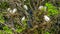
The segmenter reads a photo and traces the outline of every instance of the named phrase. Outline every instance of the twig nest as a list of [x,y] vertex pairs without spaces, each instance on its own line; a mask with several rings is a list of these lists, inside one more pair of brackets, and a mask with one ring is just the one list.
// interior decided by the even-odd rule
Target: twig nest
[[44,15],[44,20],[48,22],[49,20],[50,22],[50,18],[46,15]]
[[21,21],[24,21],[25,20],[25,16],[23,17],[22,17]]
[[22,6],[24,7],[24,9],[28,10],[28,9],[27,5]]

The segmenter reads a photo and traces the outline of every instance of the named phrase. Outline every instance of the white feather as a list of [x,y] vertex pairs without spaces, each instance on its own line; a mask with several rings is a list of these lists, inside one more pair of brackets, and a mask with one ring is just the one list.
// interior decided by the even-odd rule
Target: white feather
[[50,18],[46,15],[44,15],[44,20],[48,22],[49,20],[50,22]]

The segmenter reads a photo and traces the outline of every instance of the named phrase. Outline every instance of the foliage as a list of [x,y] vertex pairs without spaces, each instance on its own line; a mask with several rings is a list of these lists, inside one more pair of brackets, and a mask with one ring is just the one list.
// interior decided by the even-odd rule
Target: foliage
[[48,16],[53,16],[58,14],[58,11],[55,6],[54,6],[50,3],[46,3],[45,6],[47,6],[48,14]]
[[4,14],[0,13],[0,22],[2,23],[6,22],[5,21],[3,17],[3,15]]
[[45,32],[45,34],[51,34],[49,32]]
[[26,24],[27,19],[26,19],[22,21],[23,25],[23,27],[22,27],[17,24],[16,27],[16,31],[19,33],[25,30],[27,25],[27,22]]
[[5,34],[7,32],[5,32],[1,30],[0,29],[0,34]]
[[[43,17],[44,18],[45,12],[44,11],[46,11],[45,9],[46,9],[46,7],[47,7],[47,12],[49,13],[47,14],[48,16],[54,16],[58,14],[58,11],[56,6],[53,6],[53,4],[50,3],[45,3],[45,6],[42,8],[42,10],[38,10],[38,6],[41,6],[41,3],[42,3],[42,6],[44,3],[42,3],[43,1],[40,2],[40,0],[26,0],[26,1],[21,0],[19,1],[19,0],[16,0],[14,1],[14,0],[12,0],[11,4],[12,6],[9,6],[10,1],[8,1],[6,2],[4,1],[4,2],[0,2],[0,8],[2,11],[0,12],[0,21],[1,23],[8,24],[7,26],[6,25],[3,27],[3,30],[0,30],[0,34],[5,34],[6,33],[6,34],[13,34],[15,32],[16,33],[20,34],[22,32],[23,34],[26,33],[27,34],[27,33],[30,34],[30,33],[33,33],[33,34],[41,34],[44,33],[44,34],[50,34],[50,32],[52,33],[53,32],[55,33],[55,31],[57,30],[56,28],[52,28],[52,26],[50,27],[51,24],[54,24],[52,23],[53,21],[52,20],[50,25],[50,22],[48,23],[48,22],[44,21]],[[17,8],[17,12],[14,13],[14,14],[9,13],[9,11],[5,10],[9,8],[13,9],[13,8]],[[32,28],[27,27],[29,24],[27,24],[27,22],[28,20],[31,20]],[[13,23],[13,28],[15,29],[14,32],[12,31],[11,27],[9,27],[9,25],[12,25],[12,24],[9,23]],[[23,21],[21,21],[21,18],[22,16],[25,16],[27,19],[25,19]],[[28,10],[25,10],[24,8],[23,5],[27,5],[28,8]],[[46,28],[49,32],[45,32]],[[3,16],[5,16],[6,18],[5,20]],[[31,10],[31,15],[29,12]],[[20,5],[20,3],[23,3]],[[16,5],[15,7],[14,5]],[[3,8],[4,10],[2,10]],[[6,23],[4,23],[5,21]],[[22,23],[22,25],[20,23]],[[35,25],[37,25],[36,27]],[[45,7],[45,6],[47,6]],[[7,13],[5,14],[5,13]],[[50,30],[52,30],[50,31]],[[8,2],[9,2],[9,3]],[[60,8],[59,8],[60,9]],[[1,27],[2,27],[2,26]],[[29,29],[28,29],[29,28]],[[52,28],[52,29],[51,29]],[[27,29],[28,29],[28,30]],[[49,29],[50,29],[50,30]],[[56,29],[56,30],[55,29]],[[4,31],[4,32],[3,32]]]
[[12,30],[6,26],[4,26],[3,29],[6,33],[11,34],[12,34]]
[[1,2],[0,4],[0,8],[5,9],[10,6],[8,4],[7,2]]

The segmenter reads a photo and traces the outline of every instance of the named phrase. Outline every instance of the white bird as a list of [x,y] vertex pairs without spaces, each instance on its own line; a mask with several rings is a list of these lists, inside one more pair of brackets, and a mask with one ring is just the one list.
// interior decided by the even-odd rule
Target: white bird
[[28,9],[27,5],[22,6],[24,7],[24,9],[28,10]]
[[12,8],[8,8],[7,11],[10,11],[11,9]]
[[38,10],[39,8],[39,10],[43,9],[43,6],[39,6]]
[[12,8],[8,8],[7,11],[11,13],[14,11],[10,9]]
[[46,11],[47,7],[45,6],[39,6],[38,10],[42,10]]
[[13,12],[14,14],[17,10],[15,7],[13,10]]
[[50,22],[50,18],[46,15],[44,15],[44,20],[48,22],[49,20]]
[[25,1],[27,0],[23,0]]
[[13,13],[13,11],[11,10],[8,12]]
[[25,16],[23,17],[22,17],[21,21],[25,20]]
[[7,11],[8,11],[12,14],[14,14],[17,10],[15,7],[13,10],[10,8],[8,8]]

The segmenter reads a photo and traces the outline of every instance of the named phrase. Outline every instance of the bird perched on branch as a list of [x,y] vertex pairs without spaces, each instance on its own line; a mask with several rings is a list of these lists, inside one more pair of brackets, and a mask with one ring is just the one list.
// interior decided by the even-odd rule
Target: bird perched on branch
[[23,17],[22,17],[21,21],[25,20],[25,16]]
[[25,5],[23,6],[25,10],[29,10],[28,9],[27,5]]
[[50,18],[46,15],[44,15],[44,20],[48,22],[49,20],[50,22]]
[[17,10],[15,7],[12,11],[11,8],[8,8],[7,11],[8,11],[12,14],[14,14]]
[[39,5],[38,10],[46,11],[47,7],[45,6],[40,6]]

